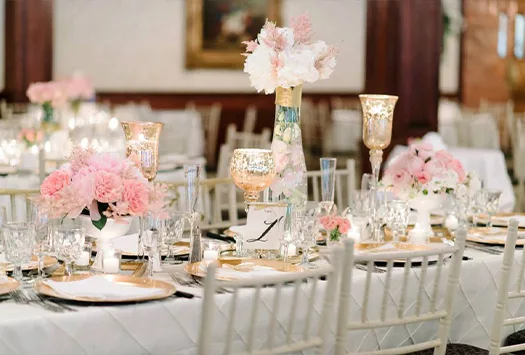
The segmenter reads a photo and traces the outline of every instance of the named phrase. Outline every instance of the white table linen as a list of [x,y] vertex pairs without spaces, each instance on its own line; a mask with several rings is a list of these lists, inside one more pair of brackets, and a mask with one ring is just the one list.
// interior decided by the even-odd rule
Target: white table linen
[[[449,148],[448,151],[463,164],[465,171],[474,171],[483,182],[483,186],[489,189],[497,189],[502,191],[499,210],[502,212],[509,212],[513,210],[515,203],[515,196],[511,180],[508,174],[504,155],[500,150],[473,148]],[[385,166],[387,166],[396,157],[407,150],[409,147],[397,145],[391,152]]]
[[[202,299],[171,298],[163,301],[129,305],[96,307],[74,306],[79,311],[59,314],[49,312],[37,307],[15,304],[9,301],[0,304],[0,353],[4,355],[67,355],[85,354],[94,355],[197,354]],[[475,259],[463,262],[459,286],[456,291],[450,336],[450,341],[487,348],[497,294],[497,286],[502,255],[493,256],[473,249],[466,249],[466,255]],[[348,349],[366,351],[428,340],[438,327],[436,323],[429,323],[349,333]],[[233,342],[234,350],[244,350],[249,330],[249,314],[241,312],[253,303],[254,289],[242,289],[237,299],[238,312]],[[262,288],[259,310],[259,321],[255,327],[255,349],[267,340],[267,328],[274,300],[274,288]],[[232,294],[217,294],[216,299],[217,311],[213,325],[214,347],[219,352],[224,342],[225,318],[232,301]],[[355,280],[352,285],[351,316],[359,318],[366,274],[354,268]],[[307,292],[312,285],[305,284],[301,289],[297,304],[297,319],[293,337],[301,338],[308,305]],[[370,314],[377,314],[381,307],[372,307],[381,303],[382,289],[386,274],[372,274],[371,296],[368,301]],[[287,324],[292,306],[292,288],[287,288],[280,299],[278,324]],[[321,294],[326,291],[326,282],[319,282],[314,305],[311,334],[316,333],[321,307]],[[423,304],[428,304],[432,289],[430,283],[433,279],[435,268],[429,267],[426,277],[427,285]],[[523,301],[509,303],[509,314],[525,316],[525,305]],[[417,290],[421,269],[412,268],[409,284],[412,289]],[[407,295],[406,305],[407,313],[414,312],[416,292]],[[392,280],[392,285],[401,284],[403,276],[403,268],[396,268]],[[392,286],[388,303],[392,305],[399,300],[399,289]],[[444,293],[448,270],[447,262],[441,277],[440,300]],[[177,286],[181,290],[202,296],[202,288]],[[277,327],[276,343],[286,340],[281,328]],[[335,335],[335,318],[330,325],[331,347]],[[182,266],[170,266],[165,271],[182,273]],[[167,273],[160,273],[156,278],[172,282]],[[503,337],[513,332],[513,327],[505,327],[503,331]],[[516,254],[515,266],[519,261]]]

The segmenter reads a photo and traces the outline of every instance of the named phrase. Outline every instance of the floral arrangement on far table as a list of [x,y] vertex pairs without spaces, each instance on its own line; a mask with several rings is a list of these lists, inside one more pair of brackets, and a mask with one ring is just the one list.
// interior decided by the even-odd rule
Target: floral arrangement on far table
[[112,218],[117,221],[125,216],[141,216],[148,212],[160,214],[164,211],[165,205],[166,188],[161,185],[151,185],[142,175],[139,169],[132,160],[117,158],[109,154],[96,153],[91,150],[84,150],[78,147],[73,150],[70,162],[50,174],[43,182],[40,188],[41,195],[36,199],[37,205],[46,210],[54,218],[60,218],[64,217],[75,218],[82,214],[90,216],[94,226],[100,230],[105,226],[108,218]]
[[306,82],[313,83],[320,79],[327,79],[332,73],[336,64],[337,47],[329,46],[323,41],[316,41],[312,40],[313,32],[311,23],[308,15],[302,15],[292,21],[292,27],[277,27],[275,23],[267,21],[255,40],[242,42],[246,45],[244,72],[250,75],[251,85],[259,92],[264,90],[267,95],[273,93],[277,87],[289,88],[298,86]]
[[44,132],[40,130],[33,128],[22,128],[19,133],[18,136],[18,140],[24,142],[28,148],[39,144],[43,140],[44,136]]
[[449,193],[454,191],[458,185],[466,182],[466,175],[462,164],[449,153],[444,150],[434,151],[432,145],[425,143],[418,143],[410,146],[408,151],[398,156],[385,171],[382,183],[386,188],[392,188],[395,195],[400,198],[405,199],[411,199],[423,195]]
[[336,242],[340,241],[341,237],[348,232],[351,226],[350,221],[346,218],[337,215],[337,210],[334,205],[334,209],[330,215],[326,215],[320,218],[320,222],[321,224],[329,234],[329,241]]

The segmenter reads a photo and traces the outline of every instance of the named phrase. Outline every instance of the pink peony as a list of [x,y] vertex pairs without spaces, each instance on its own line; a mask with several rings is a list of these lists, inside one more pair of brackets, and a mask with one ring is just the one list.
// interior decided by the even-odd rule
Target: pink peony
[[132,215],[143,215],[147,211],[148,205],[149,190],[148,185],[141,181],[135,180],[124,180],[123,201],[127,202],[129,209],[129,213]]
[[339,231],[343,234],[346,234],[348,231],[350,227],[350,222],[346,219],[341,217],[339,223],[339,228],[338,226]]
[[41,194],[45,196],[55,196],[56,193],[62,190],[71,183],[71,176],[64,171],[60,170],[55,170],[57,171],[52,172],[49,176],[45,178],[40,188]]
[[431,179],[430,175],[425,171],[421,171],[415,175],[415,177],[418,181],[420,184],[424,184],[428,183]]
[[428,175],[431,179],[435,177],[440,177],[444,176],[447,170],[446,163],[444,160],[435,157],[425,164],[425,166],[424,170]]
[[69,100],[79,100],[83,99],[86,100],[91,99],[94,95],[94,90],[91,84],[90,80],[81,74],[75,73],[72,77],[62,82],[63,86],[64,84],[66,94]]
[[458,176],[459,182],[464,182],[466,178],[466,174],[463,167],[461,163],[456,159],[448,152],[444,150],[440,150],[435,154],[435,159],[440,161],[444,165],[447,170],[453,170]]
[[102,170],[95,173],[94,180],[95,185],[94,194],[96,200],[103,203],[115,202],[121,198],[122,194],[122,179],[117,174]]
[[417,143],[410,146],[410,150],[412,154],[416,155],[424,161],[425,161],[429,158],[431,158],[434,154],[433,148],[431,144],[429,143],[425,143],[421,142],[423,143]]
[[115,174],[119,174],[122,172],[124,165],[123,161],[116,158],[110,154],[106,154],[94,155],[87,159],[87,164],[95,168],[96,170],[109,172]]

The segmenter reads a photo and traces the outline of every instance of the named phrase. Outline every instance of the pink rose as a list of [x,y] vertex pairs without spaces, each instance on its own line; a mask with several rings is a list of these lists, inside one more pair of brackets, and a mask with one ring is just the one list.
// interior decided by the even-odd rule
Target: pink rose
[[90,157],[87,161],[88,164],[93,167],[97,170],[102,171],[106,171],[115,174],[120,174],[123,169],[123,161],[116,158],[110,154],[102,154],[100,155],[95,155]]
[[129,211],[131,215],[143,215],[147,211],[148,205],[149,190],[148,185],[141,181],[135,180],[124,180],[123,200],[128,203]]
[[65,172],[61,170],[57,170],[52,172],[49,176],[45,178],[41,185],[40,190],[41,194],[45,196],[53,196],[71,183],[71,177]]
[[94,195],[96,200],[100,202],[105,203],[116,202],[121,198],[122,194],[122,179],[117,175],[113,173],[102,170],[95,173],[95,188]]
[[70,100],[77,100],[82,99],[86,100],[91,99],[94,95],[94,90],[89,79],[82,75],[83,74],[76,73],[69,79],[63,82],[66,88],[66,94]]
[[461,163],[456,159],[448,152],[444,150],[441,150],[436,153],[435,159],[439,160],[445,167],[446,170],[451,170],[455,171],[458,176],[459,182],[463,182],[466,178],[466,174],[463,167]]
[[415,175],[415,177],[418,181],[419,183],[424,184],[428,183],[431,179],[429,173],[425,171],[421,171]]
[[446,163],[442,160],[436,157],[435,157],[425,164],[424,172],[425,171],[428,175],[431,180],[435,177],[439,177],[443,176],[446,172],[447,168],[446,167]]
[[423,143],[417,143],[410,146],[410,150],[412,154],[416,155],[424,161],[425,161],[429,158],[431,158],[434,154],[433,148],[431,144],[429,143],[425,143],[421,142]]
[[348,231],[350,227],[350,224],[348,220],[343,218],[342,217],[339,223],[339,230],[342,234],[346,234]]

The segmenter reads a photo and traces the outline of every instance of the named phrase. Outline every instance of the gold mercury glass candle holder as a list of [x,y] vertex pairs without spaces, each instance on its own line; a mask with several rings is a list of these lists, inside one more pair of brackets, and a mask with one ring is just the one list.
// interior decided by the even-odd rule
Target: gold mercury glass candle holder
[[230,164],[230,171],[234,184],[244,191],[244,195],[246,210],[248,212],[248,205],[253,202],[257,202],[259,198],[260,192],[270,186],[276,174],[275,167],[275,162],[273,154],[271,150],[261,149],[235,149]]
[[381,235],[380,228],[377,217],[377,210],[375,200],[377,189],[381,163],[384,149],[391,143],[393,116],[394,110],[398,97],[389,95],[375,95],[365,94],[359,96],[361,102],[363,114],[363,142],[370,150],[370,160],[372,168],[372,184],[370,193],[371,221],[372,237],[378,241]]
[[144,177],[148,179],[148,181],[153,181],[157,175],[158,163],[159,159],[158,154],[159,139],[163,123],[157,122],[121,122],[125,134],[126,144],[126,157],[135,156],[138,161],[138,166]]

